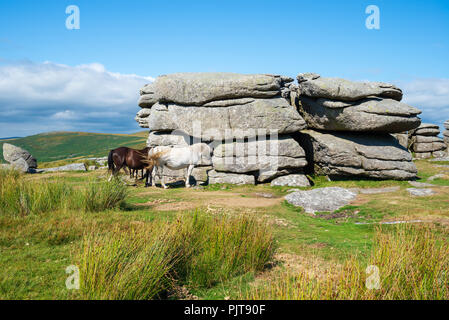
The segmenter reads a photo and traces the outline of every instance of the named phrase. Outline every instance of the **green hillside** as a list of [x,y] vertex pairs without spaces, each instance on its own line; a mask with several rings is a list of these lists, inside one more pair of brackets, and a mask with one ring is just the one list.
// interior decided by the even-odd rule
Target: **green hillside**
[[23,148],[29,151],[38,161],[38,163],[55,161],[65,159],[92,157],[100,157],[107,156],[109,150],[122,146],[126,146],[138,149],[144,147],[148,134],[146,131],[128,135],[124,134],[107,134],[74,132],[56,132],[40,134],[17,139],[3,140],[0,141],[0,158],[1,162],[6,162],[3,158],[3,144],[6,142]]

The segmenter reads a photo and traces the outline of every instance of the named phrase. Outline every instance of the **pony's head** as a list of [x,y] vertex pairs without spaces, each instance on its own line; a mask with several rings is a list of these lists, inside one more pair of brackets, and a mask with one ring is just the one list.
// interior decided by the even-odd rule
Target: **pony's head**
[[204,143],[199,143],[193,146],[196,150],[201,156],[201,160],[200,163],[203,165],[212,165],[212,148],[208,145]]

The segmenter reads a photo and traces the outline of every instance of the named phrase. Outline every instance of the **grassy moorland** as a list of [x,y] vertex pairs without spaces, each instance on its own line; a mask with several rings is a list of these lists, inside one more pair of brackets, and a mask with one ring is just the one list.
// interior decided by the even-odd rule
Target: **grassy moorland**
[[[290,187],[216,185],[191,189],[175,187],[165,190],[158,188],[144,188],[140,181],[135,187],[118,181],[106,184],[106,171],[55,173],[25,176],[0,170],[0,295],[0,299],[301,299],[449,299],[449,168],[427,161],[418,161],[420,181],[434,184],[435,195],[421,198],[410,197],[407,192],[408,183],[393,181],[352,181],[330,182],[320,177],[313,177],[314,187],[337,186],[356,188],[400,187],[396,191],[380,194],[360,194],[354,202],[333,214],[308,215],[283,201]],[[68,276],[65,271],[69,265],[77,265],[80,271],[80,290],[68,290],[64,284]],[[367,289],[366,281],[378,274],[380,289]],[[419,220],[419,223],[388,225],[378,222]],[[444,175],[430,182],[426,179],[436,174]]]
[[106,134],[78,132],[51,132],[27,137],[7,140],[0,140],[0,161],[3,161],[3,143],[9,143],[23,148],[27,150],[37,159],[39,164],[43,162],[51,162],[68,159],[75,159],[90,157],[102,157],[107,156],[109,150],[118,146],[123,145],[138,149],[145,147],[147,132],[141,132],[129,135],[123,134]]

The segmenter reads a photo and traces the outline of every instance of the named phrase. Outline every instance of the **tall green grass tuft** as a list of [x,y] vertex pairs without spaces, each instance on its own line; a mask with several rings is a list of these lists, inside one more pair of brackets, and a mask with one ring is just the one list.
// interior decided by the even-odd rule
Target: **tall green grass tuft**
[[114,232],[103,235],[90,234],[84,238],[80,258],[80,280],[82,297],[86,299],[130,299],[135,300],[152,299],[167,291],[171,286],[172,280],[170,274],[177,257],[177,247],[172,245],[177,236],[172,228],[161,230],[157,228],[153,230],[148,228],[136,226],[126,230],[121,230],[117,228]]
[[[394,232],[378,229],[375,236],[375,245],[368,264],[362,265],[356,257],[351,257],[343,265],[330,269],[323,270],[322,275],[311,277],[307,270],[303,270],[294,276],[286,272],[280,274],[267,284],[253,288],[243,293],[240,298],[261,300],[270,299],[292,300],[363,299],[373,300],[378,299],[400,300],[449,299],[449,249],[447,237],[432,227],[398,226]],[[366,269],[368,265],[377,266],[379,273],[379,281],[380,287],[368,289],[366,285],[367,277],[374,279],[373,269]]]
[[115,208],[122,204],[126,198],[128,194],[126,186],[117,179],[113,179],[111,182],[105,181],[100,182],[94,181],[90,181],[85,188],[82,194],[82,205],[84,210],[90,212],[98,212],[106,210]]
[[244,216],[234,217],[221,215],[213,217],[200,213],[181,215],[173,222],[151,222],[101,235],[93,232],[85,236],[83,243],[77,254],[80,267],[81,281],[81,294],[87,299],[152,299],[164,297],[173,290],[175,285],[186,284],[190,287],[208,287],[216,283],[247,272],[261,270],[270,260],[274,251],[272,235],[267,225],[253,218]]
[[237,216],[209,216],[200,214],[183,220],[181,232],[185,240],[183,258],[177,270],[181,278],[191,287],[210,287],[219,282],[225,281],[236,275],[263,269],[264,265],[272,258],[274,251],[273,238],[268,226],[254,217],[241,215]]
[[14,170],[0,170],[0,214],[6,214],[20,216],[45,212],[61,209],[66,209],[69,205],[69,200],[73,198],[74,194],[72,188],[61,182],[43,182],[29,181],[25,180],[23,175]]
[[127,195],[127,187],[118,181],[106,182],[91,181],[79,188],[75,188],[68,184],[61,181],[47,181],[43,180],[39,181],[29,179],[24,175],[14,170],[0,170],[0,214],[4,214],[16,216],[22,216],[60,210],[80,210],[90,212],[95,212],[107,210],[120,206],[124,201]]

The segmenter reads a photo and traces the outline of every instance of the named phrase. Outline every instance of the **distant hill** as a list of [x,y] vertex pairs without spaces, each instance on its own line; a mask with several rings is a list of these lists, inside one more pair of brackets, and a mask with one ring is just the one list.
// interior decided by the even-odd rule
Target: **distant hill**
[[0,140],[6,140],[17,139],[21,137],[7,137],[5,138],[0,138]]
[[147,130],[133,134],[107,134],[95,133],[73,132],[56,132],[46,133],[20,138],[16,138],[4,140],[0,140],[0,162],[6,162],[3,158],[3,143],[9,143],[21,147],[29,151],[38,161],[38,163],[56,161],[58,160],[91,157],[102,157],[107,156],[109,150],[122,146],[126,146],[138,149],[144,148],[148,134]]

